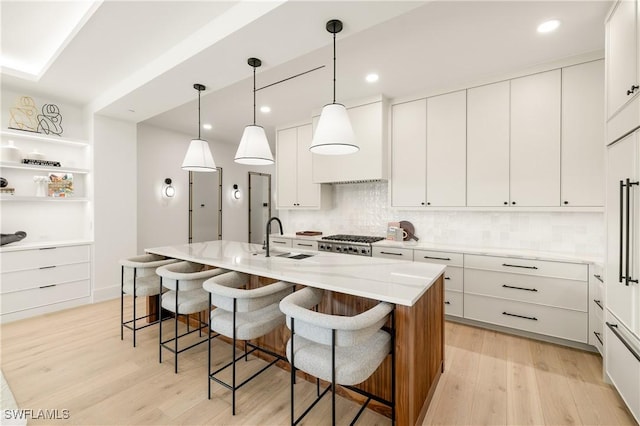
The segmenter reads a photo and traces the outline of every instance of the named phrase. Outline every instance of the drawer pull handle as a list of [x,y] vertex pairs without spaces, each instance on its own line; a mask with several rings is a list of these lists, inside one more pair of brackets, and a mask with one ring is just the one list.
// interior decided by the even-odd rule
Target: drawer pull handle
[[445,276],[444,278],[445,280],[449,280],[452,278]]
[[50,266],[40,267],[39,269],[43,270],[44,269],[51,269],[56,267],[56,265],[54,265]]
[[595,275],[593,276],[601,282],[604,283],[603,279],[602,279],[601,275],[597,274],[593,274]]
[[516,317],[530,320],[535,321],[539,320],[535,317],[532,317],[524,316],[516,314],[512,314],[507,312],[503,312],[502,314],[508,316]]
[[444,304],[448,305],[452,304],[448,301],[445,301]]
[[41,286],[38,288],[42,289],[54,287],[57,285],[53,284],[51,285]]
[[606,322],[606,324],[611,330],[614,334],[625,346],[639,362],[640,360],[640,354],[638,354],[635,350],[626,340],[621,334],[618,330],[618,328],[617,324],[612,324],[608,322]]
[[276,240],[272,241],[272,243],[281,244],[286,244],[286,242],[280,241],[274,241]]
[[594,334],[597,339],[600,343],[602,345],[603,345],[603,341],[601,337],[600,333],[599,333],[595,331],[594,330]]
[[58,248],[56,247],[42,247],[44,248],[39,248],[39,250],[52,250]]
[[595,300],[593,300],[596,305],[601,309],[603,310],[603,306],[601,300],[593,299]]
[[398,253],[388,252],[381,251],[380,253],[382,254],[391,255],[399,256],[403,256],[403,254],[402,253]]
[[424,256],[425,259],[431,259],[440,260],[451,261],[451,258],[437,257],[428,256]]
[[312,244],[309,244],[297,243],[298,246],[311,247],[312,247]]
[[509,264],[503,263],[502,266],[509,267],[519,268],[532,269],[536,270],[539,268],[535,266],[528,266]]
[[521,290],[533,292],[537,292],[539,291],[535,288],[531,289],[532,288],[528,288],[513,286],[511,286],[504,284],[503,283],[502,287],[505,288]]

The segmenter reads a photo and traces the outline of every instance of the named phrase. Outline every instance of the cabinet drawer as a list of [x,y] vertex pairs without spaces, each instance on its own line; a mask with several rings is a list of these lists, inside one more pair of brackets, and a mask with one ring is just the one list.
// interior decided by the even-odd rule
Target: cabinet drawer
[[56,285],[49,287],[41,288],[37,288],[10,293],[2,295],[1,303],[2,313],[5,314],[38,307],[60,302],[89,296],[89,289],[90,285],[88,279],[80,281]]
[[6,252],[0,253],[2,272],[14,271],[30,269],[34,269],[56,265],[70,264],[74,263],[87,262],[90,260],[90,246],[86,245],[70,246],[45,248]]
[[270,236],[270,243],[272,247],[292,247],[292,240],[287,238],[282,238]]
[[372,247],[372,257],[377,257],[394,259],[413,260],[413,249],[396,248],[380,247]]
[[445,307],[445,314],[453,316],[463,317],[463,302],[464,298],[463,293],[454,291],[445,291],[444,299]]
[[587,343],[587,328],[588,320],[587,313],[546,306],[470,294],[464,294],[464,317],[466,318],[541,334],[580,342]]
[[414,261],[433,263],[440,264],[445,264],[449,266],[456,266],[463,267],[463,259],[464,255],[460,253],[442,252],[437,251],[419,250],[414,249]]
[[[607,315],[607,319],[609,323],[618,326],[613,328],[622,336],[618,337],[610,327],[605,324],[606,342],[606,354],[605,358],[606,368],[606,373],[609,377],[630,410],[638,421],[640,418],[640,360],[636,358],[640,355],[640,342],[634,339],[626,329],[612,315]],[[624,342],[631,346],[631,350],[626,346]]]
[[517,258],[500,257],[477,255],[464,255],[464,262],[465,268],[492,270],[517,274],[523,274],[553,277],[571,279],[584,281],[588,281],[588,269],[587,265],[570,263],[546,261]]
[[462,292],[464,289],[464,275],[463,268],[459,267],[451,266],[447,266],[444,273],[444,278],[445,290],[453,290]]
[[317,251],[318,247],[318,242],[316,241],[300,240],[293,240],[292,246],[298,248]]
[[90,279],[90,263],[86,262],[77,264],[46,267],[43,269],[34,269],[3,273],[2,276],[2,287],[0,293],[4,294],[11,292],[41,287],[56,284],[61,284],[69,282]]
[[464,269],[465,292],[501,298],[583,311],[587,311],[588,290],[587,282],[518,274],[472,269]]

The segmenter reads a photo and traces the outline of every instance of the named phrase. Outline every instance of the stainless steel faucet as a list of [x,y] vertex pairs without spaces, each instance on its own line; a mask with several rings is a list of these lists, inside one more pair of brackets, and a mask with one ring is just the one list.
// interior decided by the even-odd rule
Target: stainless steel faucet
[[265,257],[270,257],[270,248],[269,250],[270,244],[269,237],[271,233],[271,224],[274,220],[279,224],[280,230],[280,234],[283,235],[283,227],[281,222],[279,218],[277,217],[272,217],[267,221],[266,226],[266,253]]

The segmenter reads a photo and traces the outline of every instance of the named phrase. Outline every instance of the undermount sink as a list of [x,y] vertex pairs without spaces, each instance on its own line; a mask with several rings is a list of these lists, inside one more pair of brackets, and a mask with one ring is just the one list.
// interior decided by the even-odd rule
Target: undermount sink
[[[299,260],[315,256],[315,254],[291,253],[293,252],[280,252],[275,250],[270,252],[271,257],[278,257]],[[253,255],[265,256],[266,252],[264,251],[259,251],[261,252],[253,253]]]

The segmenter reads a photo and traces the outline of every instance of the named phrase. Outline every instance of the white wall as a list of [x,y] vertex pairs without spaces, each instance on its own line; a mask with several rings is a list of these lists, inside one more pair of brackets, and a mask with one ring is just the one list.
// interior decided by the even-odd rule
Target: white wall
[[93,116],[94,168],[94,276],[93,301],[97,301],[120,297],[120,271],[117,260],[138,254],[136,242],[137,193],[136,174],[136,124],[99,116]]
[[[142,251],[146,248],[166,245],[186,243],[188,239],[188,173],[180,168],[189,143],[193,135],[182,134],[145,124],[138,124],[138,250]],[[271,173],[275,183],[275,171],[273,166],[245,166],[236,164],[233,160],[237,146],[209,141],[216,165],[223,169],[222,207],[223,212],[222,227],[222,238],[226,240],[248,241],[248,207],[247,203],[248,171],[256,171],[264,173]],[[176,191],[176,195],[172,200],[163,199],[160,194],[162,183],[166,177],[172,178]],[[231,193],[233,183],[238,184],[244,196],[239,200],[233,200]]]
[[303,230],[320,230],[326,235],[336,233],[385,236],[387,222],[392,221],[408,220],[414,224],[420,242],[471,247],[510,249],[526,249],[602,258],[604,251],[604,213],[544,212],[506,212],[438,211],[428,212],[399,210],[388,207],[387,190],[388,186],[386,182],[332,185],[333,209],[317,211],[307,210],[283,210],[279,213],[287,234]]

